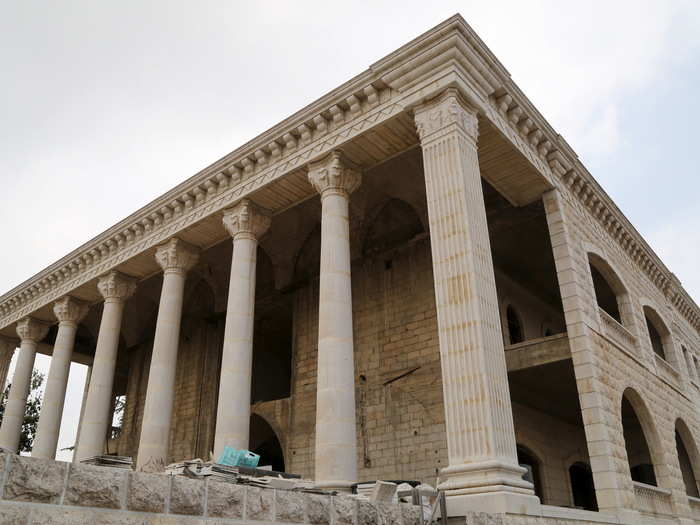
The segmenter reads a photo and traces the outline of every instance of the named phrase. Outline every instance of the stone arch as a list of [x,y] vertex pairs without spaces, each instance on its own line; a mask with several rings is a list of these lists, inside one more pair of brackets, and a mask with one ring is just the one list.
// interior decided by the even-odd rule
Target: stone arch
[[294,262],[293,281],[297,283],[312,280],[318,276],[320,268],[321,223],[317,223],[313,229],[308,233],[297,253]]
[[572,503],[575,507],[579,507],[591,511],[598,511],[597,500],[591,466],[585,461],[576,461],[567,465],[567,471]]
[[619,273],[606,257],[592,247],[588,246],[587,256],[592,283],[597,306],[620,324],[629,328],[634,325],[634,319],[629,292]]
[[535,495],[540,498],[541,503],[545,503],[543,488],[544,487],[543,478],[543,474],[544,470],[541,455],[537,455],[531,448],[518,442],[516,446],[517,456],[518,462],[520,466],[526,468],[527,472],[522,477],[532,483],[534,488]]
[[285,456],[280,431],[266,417],[257,412],[253,411],[250,418],[250,432],[249,449],[253,452],[260,455],[260,461],[259,466],[270,465],[274,471],[285,472]]
[[425,229],[420,216],[410,203],[397,198],[387,198],[377,207],[365,223],[362,244],[362,256],[370,256],[391,250],[425,232]]
[[189,315],[204,316],[213,313],[216,300],[216,295],[215,290],[208,280],[200,276],[200,279],[192,279],[186,289],[183,304],[183,318]]
[[686,492],[687,496],[700,497],[700,486],[697,484],[700,479],[700,452],[689,428],[682,418],[677,418],[675,424],[675,436],[677,457]]
[[630,476],[633,481],[659,486],[659,481],[665,474],[664,461],[660,438],[652,415],[643,399],[634,388],[628,387],[623,392],[619,403],[621,416],[620,420]]
[[674,349],[671,332],[669,328],[669,325],[659,313],[657,308],[648,303],[642,303],[642,309],[646,325],[646,331],[651,348],[655,354],[667,361],[671,362],[672,364],[677,365],[677,361],[673,349]]

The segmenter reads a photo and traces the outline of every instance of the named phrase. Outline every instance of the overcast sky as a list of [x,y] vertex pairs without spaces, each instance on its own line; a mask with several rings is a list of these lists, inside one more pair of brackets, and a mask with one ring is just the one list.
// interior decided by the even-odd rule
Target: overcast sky
[[[482,1],[311,2],[303,1],[70,1],[0,0],[0,196],[0,294],[4,293],[194,173],[368,67],[373,62],[459,11],[506,67],[520,87],[578,153],[584,163],[693,296],[700,299],[700,222],[697,124],[700,120],[700,1]],[[73,444],[82,396],[85,366],[73,365],[59,446]],[[49,358],[38,356],[37,367],[48,371]]]

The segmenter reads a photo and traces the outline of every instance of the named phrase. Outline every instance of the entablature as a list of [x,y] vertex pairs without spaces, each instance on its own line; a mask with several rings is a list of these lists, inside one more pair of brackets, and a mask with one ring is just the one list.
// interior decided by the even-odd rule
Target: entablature
[[[354,162],[365,168],[418,143],[411,117],[411,109],[450,87],[456,87],[490,125],[485,131],[500,134],[523,156],[513,160],[514,171],[510,181],[491,180],[487,162],[482,167],[485,177],[514,204],[523,205],[540,197],[543,191],[553,186],[567,187],[605,228],[696,330],[700,330],[700,309],[578,160],[575,153],[551,127],[510,78],[508,72],[458,14],[379,61],[370,68],[179,185],[0,298],[0,330],[70,292],[79,299],[99,300],[91,290],[97,277],[115,268],[144,277],[158,268],[129,261],[142,254],[152,254],[155,246],[175,235],[182,237],[205,248],[217,242],[222,226],[212,227],[210,218],[245,197],[277,213],[314,194],[305,178],[306,164],[338,148]],[[383,126],[386,133],[376,133]]]

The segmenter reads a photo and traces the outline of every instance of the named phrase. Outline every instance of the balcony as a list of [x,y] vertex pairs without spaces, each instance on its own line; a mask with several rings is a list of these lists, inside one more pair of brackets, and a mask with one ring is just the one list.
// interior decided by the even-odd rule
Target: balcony
[[634,353],[636,346],[636,337],[632,334],[616,320],[606,312],[602,308],[598,307],[599,316],[601,321],[600,325],[601,333],[614,344],[620,347],[624,350]]
[[700,498],[695,497],[691,496],[688,496],[689,507],[690,507],[693,516],[697,516],[700,517]]
[[658,355],[655,354],[655,359],[657,367],[657,372],[660,377],[665,381],[676,388],[680,388],[680,381],[681,377],[679,372],[670,364],[664,359]]
[[546,337],[528,340],[520,343],[506,346],[505,351],[507,370],[511,372],[524,369],[553,363],[570,359],[571,355],[569,341],[567,333],[562,333]]
[[670,490],[638,482],[633,481],[636,503],[636,509],[645,514],[664,515],[673,515],[671,492]]

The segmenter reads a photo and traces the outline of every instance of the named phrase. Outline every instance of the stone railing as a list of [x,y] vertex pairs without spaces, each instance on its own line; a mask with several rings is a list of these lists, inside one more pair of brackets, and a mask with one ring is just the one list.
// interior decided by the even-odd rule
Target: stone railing
[[694,516],[698,516],[696,517],[700,518],[700,498],[695,497],[691,496],[688,496],[688,500],[691,511],[693,515]]
[[636,502],[636,507],[640,512],[659,515],[673,515],[671,496],[670,490],[638,482],[633,482]]
[[150,474],[119,469],[67,463],[0,453],[0,524],[67,524],[212,525],[236,525],[258,523],[262,525],[313,524],[323,525],[338,524],[374,525],[378,523],[397,525],[417,525],[420,521],[420,507],[408,504],[387,504],[373,503],[348,496],[334,496],[255,487],[247,485],[158,474]]
[[598,310],[601,323],[601,330],[606,337],[616,344],[629,351],[634,352],[636,345],[636,338],[630,332],[611,316],[601,308],[599,306]]
[[680,381],[680,373],[669,363],[659,355],[655,354],[655,359],[657,366],[658,375],[670,384],[675,386],[679,389]]

